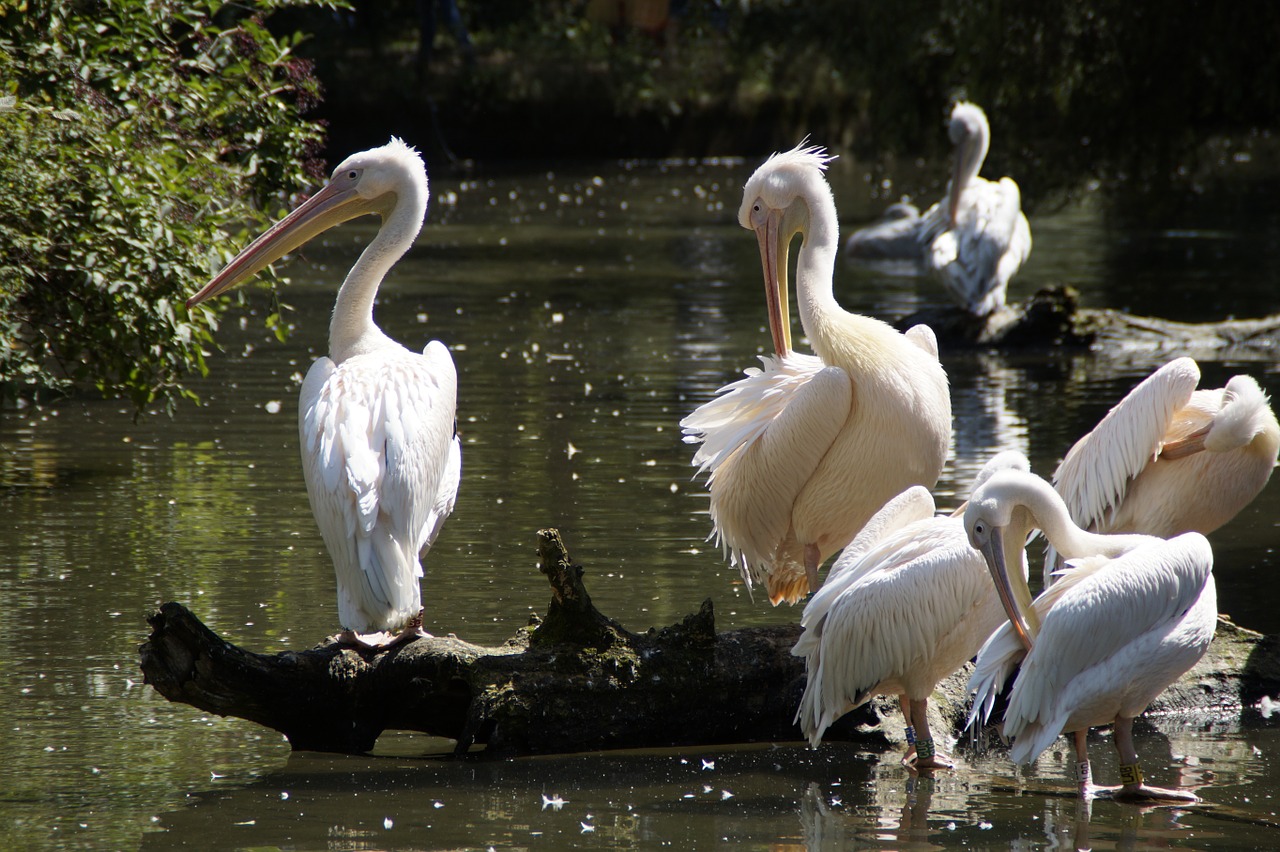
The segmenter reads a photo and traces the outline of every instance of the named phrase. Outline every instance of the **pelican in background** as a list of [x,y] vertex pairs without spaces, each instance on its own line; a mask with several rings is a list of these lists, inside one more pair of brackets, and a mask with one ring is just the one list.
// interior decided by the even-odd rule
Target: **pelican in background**
[[[1133,743],[1132,722],[1164,689],[1198,662],[1213,638],[1217,617],[1212,550],[1203,535],[1191,531],[1167,540],[1147,535],[1090,533],[1073,524],[1061,496],[1042,478],[1020,471],[997,472],[972,494],[963,518],[970,540],[986,561],[1009,618],[982,647],[968,685],[976,695],[969,723],[989,717],[997,696],[1012,674],[1013,682],[1003,720],[1003,734],[1012,741],[1010,756],[1015,763],[1031,763],[1062,733],[1073,733],[1081,797],[1102,793],[1130,799],[1196,801],[1194,794],[1145,785]],[[1041,528],[1051,544],[1069,560],[1059,581],[1032,602],[1026,580],[1025,540],[1032,528]],[[1088,728],[1113,723],[1122,785],[1115,789],[1093,787],[1087,749]]]
[[[692,460],[708,477],[713,532],[749,588],[763,582],[772,603],[795,602],[818,587],[818,566],[849,543],[877,509],[910,485],[934,486],[948,453],[951,423],[948,385],[932,330],[918,325],[903,335],[884,322],[844,311],[833,297],[832,276],[839,245],[835,205],[823,172],[829,159],[821,148],[802,145],[771,157],[747,180],[738,222],[756,234],[761,252],[769,323],[776,354],[762,358],[764,370],[752,370],[682,420],[686,443],[702,443]],[[798,233],[802,238],[795,275],[800,320],[817,357],[795,353],[791,347],[787,281],[789,246]]]
[[[922,768],[951,768],[952,760],[936,751],[928,723],[927,703],[938,682],[956,671],[973,656],[1006,617],[981,554],[971,547],[960,516],[936,516],[933,498],[925,488],[914,485],[886,503],[835,561],[824,584],[807,603],[802,620],[803,631],[792,653],[806,659],[807,684],[795,719],[814,748],[833,721],[879,694],[897,694],[906,726],[907,751],[902,763]],[[1002,469],[1030,470],[1025,455],[1007,451],[992,458],[977,475],[974,488]]]
[[904,261],[919,262],[921,255],[920,239],[922,224],[920,212],[916,206],[906,201],[899,201],[886,208],[877,222],[854,233],[847,241],[845,251],[851,257],[866,261]]
[[[1165,538],[1191,530],[1207,535],[1225,524],[1258,495],[1269,479],[1280,452],[1280,428],[1267,396],[1253,378],[1243,375],[1232,376],[1225,388],[1196,390],[1201,374],[1194,359],[1183,357],[1172,360],[1135,387],[1095,427],[1069,450],[1052,478],[1076,525],[1100,533],[1134,532]],[[1047,587],[1060,562],[1051,548],[1046,557],[1044,582]]]
[[911,218],[909,205],[898,207],[899,215],[852,234],[845,248],[850,257],[865,260],[890,259],[915,260],[941,281],[955,301],[973,316],[985,317],[1004,306],[1008,282],[1031,253],[1031,231],[1022,209],[1018,185],[1006,176],[995,182],[978,177],[990,144],[990,128],[983,110],[975,104],[959,101],[952,110],[947,131],[956,151],[947,195],[918,218]]
[[347,157],[324,187],[245,248],[209,284],[187,301],[188,308],[234,287],[329,228],[361,215],[378,214],[383,226],[352,267],[337,294],[329,331],[329,355],[313,362],[300,393],[299,432],[304,475],[312,511],[335,567],[342,641],[376,647],[421,635],[420,553],[432,544],[456,499],[462,458],[455,426],[457,374],[448,348],[434,339],[418,354],[386,336],[373,321],[373,300],[386,273],[412,245],[422,226],[430,190],[424,165],[417,152],[394,136],[389,144]]

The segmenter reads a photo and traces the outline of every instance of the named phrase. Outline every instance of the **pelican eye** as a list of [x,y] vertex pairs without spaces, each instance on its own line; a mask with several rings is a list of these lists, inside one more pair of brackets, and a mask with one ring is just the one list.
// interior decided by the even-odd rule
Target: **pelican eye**
[[973,531],[975,535],[981,535],[985,534],[986,528],[985,524],[980,521],[974,524]]

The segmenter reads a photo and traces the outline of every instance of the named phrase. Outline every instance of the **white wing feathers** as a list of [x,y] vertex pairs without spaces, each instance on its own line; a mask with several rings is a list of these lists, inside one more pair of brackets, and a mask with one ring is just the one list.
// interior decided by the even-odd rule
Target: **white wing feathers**
[[[1089,706],[1097,694],[1139,678],[1162,638],[1177,628],[1200,597],[1211,577],[1212,551],[1206,539],[1198,533],[1187,533],[1168,540],[1156,539],[1114,560],[1089,559],[1069,570],[1061,585],[1066,587],[1045,616],[1035,649],[1024,661],[1011,695],[1005,718],[1005,734],[1014,740],[1011,758],[1020,763],[1031,763],[1063,730],[1074,707]],[[1166,684],[1116,702],[1137,700],[1144,707]],[[1091,726],[1111,719],[1085,720]],[[1084,575],[1076,582],[1067,582],[1078,572]],[[1104,712],[1114,719],[1119,707]],[[1134,654],[1145,643],[1150,646],[1144,653]],[[1184,670],[1170,672],[1170,681]]]
[[830,567],[825,581],[806,607],[802,623],[806,623],[811,609],[820,596],[834,594],[867,570],[874,570],[876,559],[863,557],[895,533],[913,523],[933,517],[936,511],[935,502],[927,488],[917,485],[908,488],[889,500],[868,521],[852,541],[840,554]]
[[762,356],[764,370],[748,369],[744,378],[723,387],[716,396],[680,421],[687,443],[702,443],[692,460],[708,477],[713,534],[749,586],[764,581],[776,550],[786,536],[791,522],[791,511],[798,494],[848,418],[852,401],[852,387],[847,374],[841,368],[824,366],[819,358],[792,352],[781,358]]
[[1020,194],[1016,183],[1007,178],[994,182],[976,178],[964,191],[956,227],[951,227],[941,204],[926,212],[925,219],[933,226],[923,232],[927,245],[924,259],[926,267],[937,275],[958,302],[973,314],[983,316],[1004,305],[1008,281],[1031,253],[1031,237],[1029,225],[1020,208]]
[[[1073,445],[1053,475],[1054,487],[1064,499],[1073,521],[1083,529],[1097,529],[1123,500],[1130,481],[1159,453],[1165,434],[1176,413],[1190,401],[1201,376],[1194,359],[1184,357],[1170,361],[1136,386],[1101,419],[1096,427]],[[1056,552],[1049,548],[1046,558],[1046,573],[1056,559]]]
[[956,660],[942,660],[952,643],[947,638],[982,601],[993,596],[981,557],[968,544],[961,520],[933,517],[906,525],[860,557],[864,564],[850,566],[820,591],[805,609],[805,630],[792,653],[805,658],[809,680],[796,718],[813,746],[836,719],[877,692],[906,690],[902,680],[915,676],[923,682],[936,682],[937,670],[961,665],[974,648],[955,650]]
[[1198,366],[1191,358],[1178,358],[1166,364],[1140,383],[1107,413],[1093,430],[1074,445],[1064,458],[1053,476],[1055,488],[1063,497],[1074,521],[1084,529],[1099,521],[1122,500],[1128,483],[1159,452],[1162,440],[1174,414],[1188,403],[1200,378]]
[[713,472],[736,450],[755,441],[786,406],[791,394],[825,367],[818,357],[792,352],[781,358],[769,355],[759,356],[765,369],[751,368],[744,370],[745,377],[720,388],[714,398],[703,404],[681,421],[685,443],[702,443],[692,461],[699,466],[699,472]]
[[420,355],[396,346],[346,360],[339,368],[328,358],[319,359],[309,371],[301,392],[299,430],[304,473],[314,515],[332,557],[338,582],[339,616],[343,627],[361,632],[399,628],[420,609],[420,550],[429,544],[452,505],[460,473],[460,453],[455,434],[456,372],[447,349],[435,340]]

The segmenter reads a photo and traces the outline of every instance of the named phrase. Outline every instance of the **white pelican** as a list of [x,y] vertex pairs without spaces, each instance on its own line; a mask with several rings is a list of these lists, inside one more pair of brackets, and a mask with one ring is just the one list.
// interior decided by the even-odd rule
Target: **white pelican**
[[[681,421],[688,442],[703,442],[692,461],[709,474],[710,510],[716,536],[748,584],[765,583],[771,602],[795,601],[817,587],[818,567],[830,556],[847,545],[882,503],[911,485],[934,486],[948,452],[951,420],[947,378],[938,360],[935,337],[925,325],[901,334],[882,321],[844,311],[833,298],[832,275],[839,244],[835,204],[823,174],[828,158],[821,148],[802,146],[770,157],[747,181],[738,222],[757,234],[762,260],[769,320],[777,357],[764,357],[764,371],[753,370]],[[817,358],[791,351],[787,280],[789,246],[796,234],[803,236],[795,277],[800,320]]]
[[[796,719],[812,746],[817,747],[826,729],[838,718],[878,694],[898,694],[905,722],[908,748],[902,762],[921,768],[952,767],[950,759],[936,750],[928,723],[927,702],[938,682],[968,661],[1006,617],[981,554],[971,548],[960,516],[936,516],[934,501],[926,488],[914,485],[886,503],[835,561],[824,584],[807,603],[802,620],[804,631],[791,653],[806,658],[807,681]],[[1022,453],[1006,452],[993,457],[977,476],[975,487],[1001,469],[1030,470]]]
[[[1090,533],[1073,524],[1061,496],[1045,481],[1029,473],[1006,471],[995,474],[972,494],[963,519],[972,544],[983,553],[1008,614],[1008,621],[992,634],[980,652],[969,685],[976,695],[970,720],[989,717],[997,694],[1019,664],[1003,719],[1003,734],[1012,741],[1010,756],[1016,763],[1032,763],[1061,733],[1073,733],[1081,795],[1086,798],[1103,791],[1122,798],[1195,801],[1194,794],[1145,786],[1133,744],[1132,722],[1156,696],[1203,657],[1213,637],[1217,617],[1212,550],[1202,534],[1191,532],[1167,540],[1146,535]],[[1032,603],[1025,577],[1026,564],[1023,544],[1030,529],[1039,528],[1068,561],[1063,577]],[[1123,785],[1113,791],[1092,787],[1087,748],[1087,728],[1113,723]]]
[[[1166,538],[1189,530],[1208,534],[1225,524],[1258,495],[1268,480],[1280,454],[1280,426],[1266,396],[1254,379],[1245,375],[1232,376],[1224,389],[1196,390],[1201,375],[1194,359],[1183,357],[1172,360],[1139,384],[1069,450],[1054,475],[1055,488],[1063,496],[1075,524],[1095,532],[1132,532]],[[1046,557],[1045,585],[1058,562],[1052,549]]]
[[426,171],[418,152],[394,137],[388,145],[353,155],[340,163],[325,186],[246,248],[187,303],[191,307],[252,277],[275,260],[333,226],[365,214],[379,214],[383,226],[349,272],[338,293],[329,329],[329,357],[318,358],[307,374],[300,393],[299,430],[303,468],[313,514],[334,563],[342,641],[378,646],[421,634],[420,553],[431,544],[454,504],[460,477],[461,453],[455,427],[457,374],[450,354],[442,342],[432,340],[420,354],[388,338],[373,321],[373,303],[382,278],[413,243],[423,222],[429,195]]
[[952,110],[949,123],[949,137],[955,147],[955,159],[947,195],[918,218],[911,218],[909,205],[899,208],[901,214],[853,234],[845,247],[851,257],[867,260],[886,259],[915,260],[940,279],[952,297],[969,313],[984,318],[1004,305],[1008,283],[1032,250],[1029,224],[1022,211],[1018,184],[1007,176],[994,183],[978,176],[989,147],[990,131],[984,111],[974,103],[958,102]]

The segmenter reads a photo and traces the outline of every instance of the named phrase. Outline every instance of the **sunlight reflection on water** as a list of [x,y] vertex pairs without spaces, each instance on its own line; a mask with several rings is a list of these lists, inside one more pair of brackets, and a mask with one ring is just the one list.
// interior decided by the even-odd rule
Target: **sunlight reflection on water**
[[[293,337],[281,345],[259,326],[268,297],[250,294],[247,322],[228,321],[200,390],[205,406],[136,420],[117,403],[71,401],[48,411],[5,412],[0,477],[11,523],[3,536],[0,625],[10,637],[0,708],[9,730],[0,747],[0,806],[15,844],[230,848],[247,846],[468,848],[710,846],[834,849],[853,843],[907,848],[1069,844],[1085,830],[1097,845],[1269,845],[1265,830],[1200,811],[1142,811],[1096,802],[1087,825],[1076,809],[1064,748],[1047,754],[1033,774],[1016,774],[1000,754],[962,753],[965,769],[930,780],[908,778],[895,753],[832,743],[815,752],[795,745],[571,756],[490,763],[438,759],[451,743],[388,732],[371,758],[292,754],[276,734],[166,703],[140,681],[135,657],[146,611],[163,600],[180,600],[232,641],[260,651],[308,646],[335,629],[332,572],[309,513],[296,454],[296,401],[300,376],[323,346],[334,282],[371,231],[357,223],[310,250],[279,298],[292,306]],[[465,446],[460,502],[426,561],[427,629],[498,643],[546,608],[546,583],[535,570],[534,531],[560,527],[599,608],[637,631],[674,622],[712,597],[720,629],[793,622],[799,611],[751,600],[710,541],[705,495],[677,420],[748,366],[768,343],[759,296],[758,251],[733,220],[749,164],[634,163],[466,178],[434,177],[438,199],[420,240],[381,293],[378,317],[391,336],[419,347],[434,335],[450,344],[460,372],[459,427]],[[1176,314],[1195,298],[1200,316],[1271,312],[1279,228],[1274,214],[1246,228],[1234,205],[1211,194],[1144,222],[1125,218],[1095,199],[1032,219],[1037,247],[1012,289],[1016,296],[1053,281],[1078,286],[1087,302]],[[1162,358],[1119,363],[1081,354],[944,353],[955,400],[954,456],[937,488],[940,505],[959,503],[974,473],[996,447],[1021,446],[1045,475],[1068,445]],[[1247,712],[1244,721],[1144,728],[1153,773],[1197,787],[1210,802],[1270,814],[1280,790],[1278,719]],[[1221,608],[1246,626],[1277,633],[1275,529],[1280,499],[1274,486],[1214,538]],[[943,299],[930,282],[840,267],[840,298],[851,308],[893,318]],[[1274,394],[1280,387],[1274,363],[1205,363],[1207,384],[1245,369]],[[835,168],[836,198],[856,190],[855,175]],[[1114,771],[1105,739],[1095,744],[1100,773]]]

